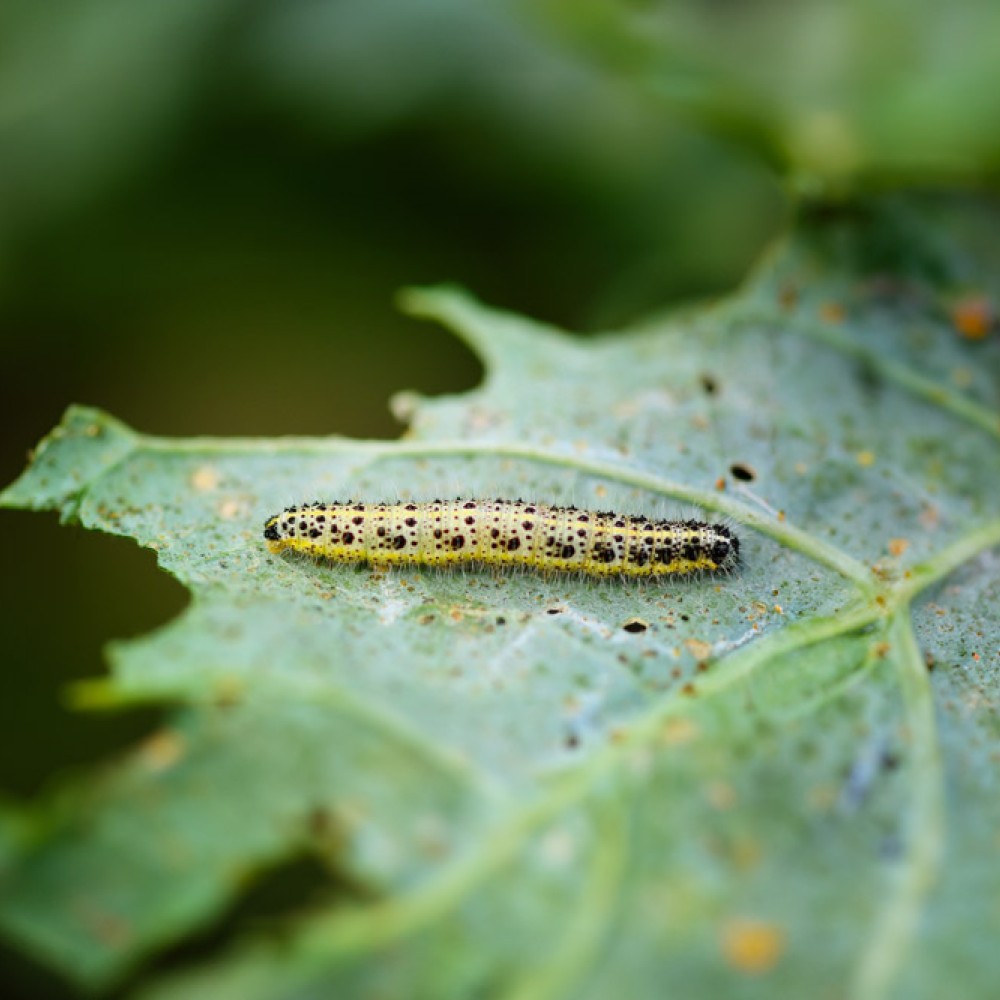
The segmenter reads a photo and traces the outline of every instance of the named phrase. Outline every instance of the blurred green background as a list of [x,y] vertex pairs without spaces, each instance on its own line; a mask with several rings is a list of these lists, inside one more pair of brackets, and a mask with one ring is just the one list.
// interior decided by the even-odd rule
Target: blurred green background
[[[398,434],[386,404],[394,391],[454,392],[477,384],[479,362],[442,330],[399,316],[392,299],[403,285],[455,280],[489,302],[584,332],[612,328],[648,311],[725,292],[738,283],[804,198],[837,203],[890,187],[991,185],[1000,161],[1000,6],[994,2],[658,2],[579,0],[5,0],[0,6],[0,392],[3,403],[0,476],[6,484],[23,468],[26,452],[73,401],[102,406],[141,431],[163,434]],[[71,714],[61,701],[67,681],[101,672],[100,646],[110,638],[139,634],[173,617],[186,603],[182,588],[156,571],[153,556],[119,540],[59,528],[49,516],[4,512],[4,694],[0,701],[0,795],[29,798],[72,769],[107,756],[150,727],[153,712],[109,718]]]

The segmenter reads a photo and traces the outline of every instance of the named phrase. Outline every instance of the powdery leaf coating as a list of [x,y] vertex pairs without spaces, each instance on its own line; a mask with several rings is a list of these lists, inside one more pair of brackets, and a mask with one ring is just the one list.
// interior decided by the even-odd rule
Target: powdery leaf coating
[[[410,293],[407,308],[452,325],[487,362],[484,386],[462,397],[406,401],[412,427],[404,441],[155,439],[96,411],[72,408],[2,504],[60,510],[65,519],[133,538],[193,592],[191,607],[168,627],[110,650],[111,673],[82,692],[91,704],[169,703],[165,726],[116,764],[4,819],[0,848],[0,929],[37,958],[90,987],[111,984],[179,941],[202,940],[200,955],[165,979],[136,972],[139,994],[164,1000],[306,996],[741,997],[935,998],[953,994],[959,968],[963,998],[992,998],[999,978],[996,841],[1000,628],[996,547],[1000,541],[1000,343],[957,335],[945,306],[961,286],[1000,296],[996,217],[983,210],[894,208],[881,215],[828,218],[801,233],[737,296],[714,309],[584,342],[444,289]],[[396,567],[383,571],[273,555],[260,535],[265,517],[309,497],[361,497],[364,531],[432,496],[507,496],[661,521],[707,511],[741,538],[740,566],[730,574],[651,579]],[[279,876],[283,865],[310,865],[309,891],[266,925],[236,922],[226,943],[204,944],[203,929],[222,919],[262,875]],[[553,514],[566,546],[575,521]]]

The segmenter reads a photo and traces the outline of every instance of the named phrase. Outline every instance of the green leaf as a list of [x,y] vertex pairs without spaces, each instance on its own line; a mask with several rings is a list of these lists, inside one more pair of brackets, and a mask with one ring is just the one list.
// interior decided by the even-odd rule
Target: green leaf
[[[976,206],[917,212],[902,206],[803,223],[739,295],[716,306],[589,341],[486,307],[454,288],[409,291],[402,301],[410,312],[447,323],[485,360],[481,388],[457,398],[395,400],[411,429],[402,441],[166,439],[136,433],[99,411],[74,406],[0,503],[56,510],[87,527],[133,538],[192,592],[183,616],[150,636],[111,647],[111,674],[77,689],[79,705],[97,710],[153,701],[174,704],[166,725],[122,759],[4,820],[0,872],[0,926],[26,949],[85,985],[105,986],[223,917],[263,875],[306,857],[330,873],[296,909],[237,938],[173,977],[135,980],[156,998],[395,995],[404,997],[945,996],[962,967],[964,997],[989,997],[1000,973],[990,939],[998,929],[997,803],[999,602],[1000,343],[960,337],[949,311],[969,286],[997,302],[995,219]],[[733,576],[660,584],[322,566],[270,556],[260,538],[263,519],[286,504],[319,498],[427,498],[444,494],[519,496],[659,514],[715,511],[742,535],[744,564]]]

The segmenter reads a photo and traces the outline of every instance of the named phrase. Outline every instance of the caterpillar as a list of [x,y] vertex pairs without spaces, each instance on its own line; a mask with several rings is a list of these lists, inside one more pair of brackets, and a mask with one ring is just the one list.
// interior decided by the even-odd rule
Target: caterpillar
[[739,540],[727,526],[691,520],[669,521],[522,501],[462,499],[450,501],[395,503],[315,503],[290,507],[266,520],[263,535],[272,553],[293,552],[337,563],[368,563],[378,567],[394,565],[447,566],[474,564],[573,573],[596,577],[682,576],[705,572],[723,572],[735,568],[739,561]]

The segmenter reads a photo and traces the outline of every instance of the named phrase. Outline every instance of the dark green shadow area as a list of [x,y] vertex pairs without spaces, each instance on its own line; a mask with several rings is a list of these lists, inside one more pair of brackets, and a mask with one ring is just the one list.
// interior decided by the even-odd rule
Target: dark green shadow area
[[75,712],[67,703],[66,688],[75,681],[100,677],[107,671],[101,648],[112,639],[142,634],[171,620],[189,603],[184,588],[156,568],[154,557],[127,540],[61,528],[54,517],[5,511],[5,549],[8,571],[0,575],[0,598],[11,622],[4,653],[3,696],[0,700],[0,729],[5,735],[5,745],[19,751],[0,754],[0,794],[13,798],[29,798],[70,771],[81,770],[125,748],[157,726],[160,711],[147,709],[108,714]]

